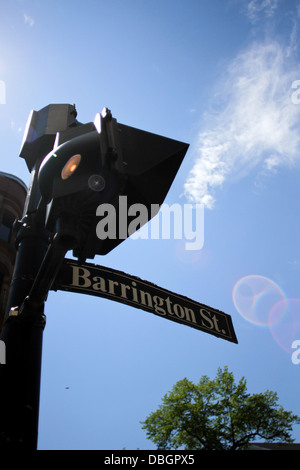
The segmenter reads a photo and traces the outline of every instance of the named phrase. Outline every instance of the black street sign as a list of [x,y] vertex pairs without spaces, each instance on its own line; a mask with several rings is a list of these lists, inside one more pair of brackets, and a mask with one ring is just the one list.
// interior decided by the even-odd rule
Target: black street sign
[[173,293],[152,283],[113,269],[88,263],[78,264],[75,260],[65,259],[52,289],[75,292],[102,297],[139,308],[172,321],[180,323],[238,344],[230,315],[200,303],[178,294]]

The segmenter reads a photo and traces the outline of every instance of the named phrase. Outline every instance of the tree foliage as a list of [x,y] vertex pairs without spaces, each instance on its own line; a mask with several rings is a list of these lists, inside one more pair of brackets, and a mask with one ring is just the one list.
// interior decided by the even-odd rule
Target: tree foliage
[[201,377],[199,383],[195,384],[186,378],[177,382],[169,393],[163,397],[162,403],[156,411],[151,413],[142,423],[142,429],[146,430],[147,438],[157,445],[158,449],[166,450],[182,448],[188,450],[234,450],[247,448],[252,441],[261,439],[273,442],[293,442],[291,435],[293,424],[300,424],[300,418],[289,411],[285,411],[278,403],[278,397],[276,393],[268,390],[264,393],[252,394],[247,393],[246,381],[244,377],[236,384],[232,373],[225,366],[224,369],[219,368],[215,379],[211,380],[206,376]]

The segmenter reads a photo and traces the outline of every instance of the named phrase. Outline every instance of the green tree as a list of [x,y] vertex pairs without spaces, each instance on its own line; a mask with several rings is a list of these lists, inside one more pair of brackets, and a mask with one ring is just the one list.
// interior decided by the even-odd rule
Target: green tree
[[294,442],[291,437],[292,425],[300,423],[300,417],[284,410],[278,403],[278,397],[276,393],[268,390],[264,393],[250,395],[247,391],[246,381],[244,377],[236,384],[232,373],[225,366],[224,369],[219,368],[215,379],[211,380],[206,376],[202,376],[198,384],[195,384],[186,378],[177,382],[169,393],[164,396],[158,410],[151,413],[142,423],[142,429],[146,430],[147,438],[157,445],[157,449],[172,449],[183,448],[187,450],[238,450],[247,448],[252,441],[260,439],[273,442]]

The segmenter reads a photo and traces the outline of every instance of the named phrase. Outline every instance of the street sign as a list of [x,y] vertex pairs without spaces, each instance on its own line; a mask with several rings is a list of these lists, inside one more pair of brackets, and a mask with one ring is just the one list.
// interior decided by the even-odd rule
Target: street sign
[[227,314],[181,295],[171,292],[152,283],[126,273],[109,268],[89,263],[80,264],[74,260],[65,259],[51,290],[60,290],[80,293],[102,297],[129,305],[149,312],[175,322],[180,323],[235,343],[238,343],[234,330],[231,317]]

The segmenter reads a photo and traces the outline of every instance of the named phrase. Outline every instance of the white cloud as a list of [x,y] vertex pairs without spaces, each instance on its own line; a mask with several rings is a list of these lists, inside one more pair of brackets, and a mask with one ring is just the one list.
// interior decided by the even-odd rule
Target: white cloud
[[25,13],[23,13],[23,16],[25,24],[27,24],[30,26],[28,27],[33,27],[34,23],[34,19],[30,16]]
[[215,190],[228,181],[245,176],[254,168],[273,171],[281,165],[291,165],[300,160],[300,105],[292,104],[292,82],[300,76],[300,67],[294,64],[287,53],[287,49],[276,42],[254,43],[245,51],[241,53],[230,63],[225,77],[219,85],[219,98],[222,99],[223,105],[220,111],[208,114],[208,129],[199,134],[196,145],[196,160],[185,184],[185,194],[189,200],[206,204],[206,208],[213,208],[215,200]]
[[278,4],[278,0],[250,0],[250,1],[247,6],[247,13],[249,18],[253,23],[260,19],[263,13],[265,17],[270,18],[274,14],[276,9],[277,9]]

